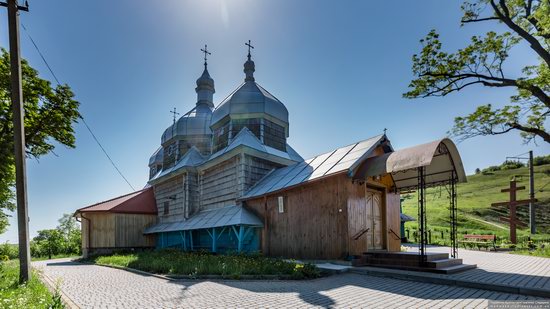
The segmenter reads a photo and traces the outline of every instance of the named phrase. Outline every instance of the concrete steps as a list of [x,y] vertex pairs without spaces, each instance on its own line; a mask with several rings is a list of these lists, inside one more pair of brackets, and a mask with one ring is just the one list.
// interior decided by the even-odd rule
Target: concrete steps
[[470,265],[464,264],[462,259],[449,258],[448,254],[444,253],[427,253],[426,258],[426,262],[422,264],[422,257],[416,252],[394,252],[377,251],[373,252],[366,252],[352,260],[352,266],[364,266],[381,267],[385,268],[417,271],[447,274],[455,273],[471,269],[476,268],[476,265]]

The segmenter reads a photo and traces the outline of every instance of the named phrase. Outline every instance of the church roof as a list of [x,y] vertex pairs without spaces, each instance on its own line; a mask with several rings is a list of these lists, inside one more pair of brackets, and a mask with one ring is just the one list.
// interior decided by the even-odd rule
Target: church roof
[[212,115],[212,124],[215,124],[230,114],[244,114],[265,113],[283,122],[288,123],[288,111],[283,103],[270,93],[254,81],[247,81],[242,84],[225,99],[220,104],[214,111]]
[[282,151],[263,144],[261,142],[247,127],[244,127],[235,137],[229,145],[215,153],[210,156],[209,160],[216,158],[223,155],[240,146],[245,146],[267,154],[277,156],[285,159],[290,160],[297,162],[303,161],[303,158],[291,147],[287,144],[286,146],[287,152]]
[[205,161],[205,158],[201,154],[199,150],[193,145],[185,154],[182,158],[179,159],[173,167],[165,169],[158,173],[150,179],[150,181],[158,179],[183,168],[196,167]]
[[157,210],[156,201],[154,195],[153,187],[149,187],[142,190],[123,195],[103,202],[98,203],[78,209],[74,214],[89,212],[102,212],[119,213],[142,214],[157,214]]
[[238,225],[244,225],[262,227],[263,225],[261,220],[249,211],[241,206],[228,206],[226,207],[201,211],[184,221],[169,223],[160,223],[145,229],[144,234],[149,234],[165,232],[192,230]]
[[212,133],[210,126],[212,114],[211,108],[205,104],[198,104],[190,111],[178,119],[175,124],[168,127],[164,132],[161,138],[161,143],[163,144],[167,141],[176,136],[199,135],[211,135]]
[[373,150],[379,145],[387,140],[385,135],[379,135],[317,156],[302,162],[275,170],[268,174],[247,192],[240,200],[245,200],[253,198],[315,180],[320,178],[338,173],[345,172],[349,173],[358,167],[361,162],[371,155]]
[[163,153],[164,151],[162,146],[156,150],[150,158],[149,161],[149,166],[154,165],[152,164],[158,163],[162,164],[163,160]]

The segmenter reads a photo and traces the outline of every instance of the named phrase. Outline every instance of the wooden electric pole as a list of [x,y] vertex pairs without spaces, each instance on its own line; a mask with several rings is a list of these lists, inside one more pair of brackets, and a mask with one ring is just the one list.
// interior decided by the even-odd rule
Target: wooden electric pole
[[8,12],[9,44],[10,52],[11,96],[13,111],[14,141],[14,150],[16,173],[16,193],[18,225],[19,258],[20,264],[20,283],[27,282],[30,278],[30,256],[28,218],[27,192],[26,177],[24,115],[22,91],[22,78],[20,48],[19,23],[19,10],[28,11],[28,4],[25,6],[19,6],[17,0],[8,0],[7,3],[1,3],[2,6],[7,6]]
[[[536,199],[535,198],[534,174],[533,150],[529,151],[529,198],[532,200]],[[536,213],[535,211],[536,207],[534,203],[530,201],[529,205],[530,223],[530,230],[531,234],[536,234]]]

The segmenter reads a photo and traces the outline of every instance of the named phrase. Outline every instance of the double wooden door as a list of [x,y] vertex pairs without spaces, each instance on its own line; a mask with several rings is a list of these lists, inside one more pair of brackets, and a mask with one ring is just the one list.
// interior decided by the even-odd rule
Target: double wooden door
[[385,224],[384,215],[385,217],[383,192],[366,188],[364,185],[355,187],[356,191],[352,194],[348,200],[348,225],[350,241],[349,246],[349,250],[350,254],[357,255],[361,254],[366,251],[381,250],[386,249],[385,241]]

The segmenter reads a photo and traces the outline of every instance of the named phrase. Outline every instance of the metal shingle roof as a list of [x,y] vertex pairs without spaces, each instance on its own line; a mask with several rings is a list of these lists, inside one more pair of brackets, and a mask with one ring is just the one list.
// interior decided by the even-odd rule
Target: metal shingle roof
[[143,234],[150,234],[162,232],[166,232],[190,230],[202,229],[238,225],[244,225],[261,227],[264,225],[259,218],[241,206],[230,206],[211,210],[201,211],[185,221],[170,223],[161,223],[150,227],[145,230]]
[[265,145],[245,126],[235,137],[230,144],[226,147],[211,155],[208,159],[208,161],[212,160],[222,155],[231,151],[239,146],[246,146],[259,151],[265,153],[277,156],[286,159],[298,162],[303,161],[303,158],[293,149],[287,144],[287,152],[281,151]]
[[329,175],[345,171],[352,170],[368,157],[374,148],[385,139],[385,135],[379,135],[360,142],[337,149],[317,156],[306,161],[275,170],[262,179],[245,194],[240,200],[245,200],[260,196],[286,188],[294,186],[304,182],[311,181]]

